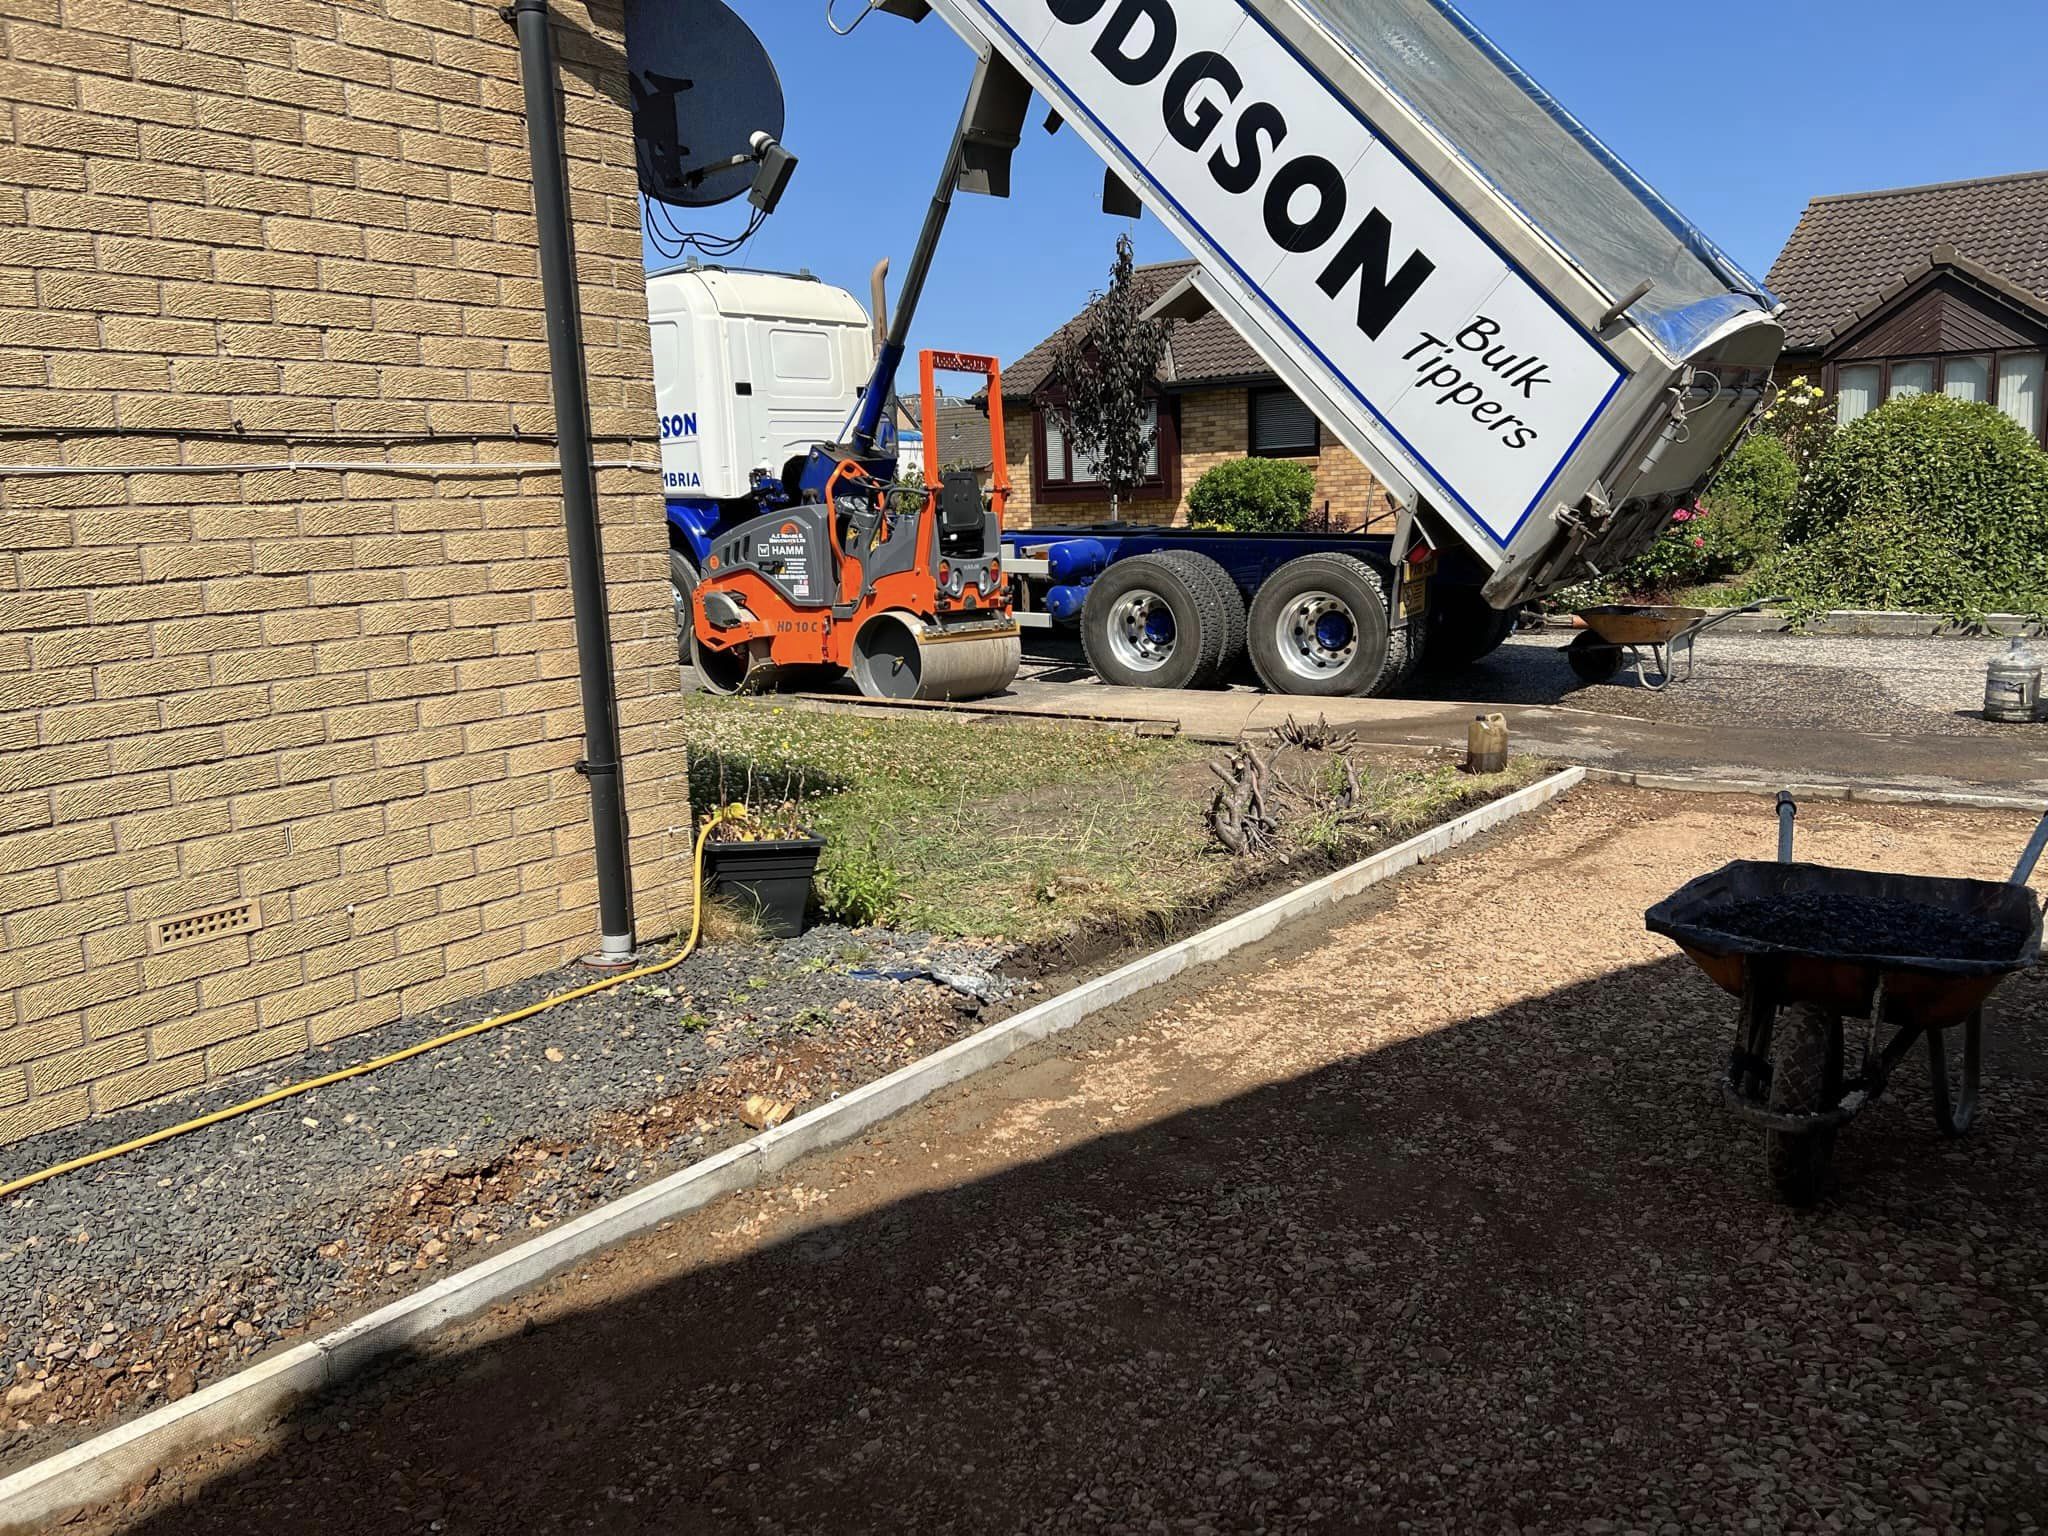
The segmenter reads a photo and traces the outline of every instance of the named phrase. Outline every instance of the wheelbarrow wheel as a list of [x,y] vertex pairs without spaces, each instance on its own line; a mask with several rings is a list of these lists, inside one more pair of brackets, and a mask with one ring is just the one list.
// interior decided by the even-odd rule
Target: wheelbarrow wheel
[[1594,631],[1586,630],[1575,637],[1566,649],[1566,658],[1574,674],[1586,685],[1595,685],[1607,682],[1620,671],[1624,660],[1622,648],[1604,640]]
[[[1841,1023],[1838,1016],[1811,1004],[1793,1004],[1780,1013],[1773,1030],[1771,1053],[1772,1074],[1768,1108],[1781,1114],[1815,1114],[1829,1107],[1830,1053]],[[1800,1132],[1772,1131],[1765,1132],[1766,1171],[1775,1193],[1788,1205],[1804,1208],[1818,1203],[1826,1189],[1836,1133],[1833,1127]]]

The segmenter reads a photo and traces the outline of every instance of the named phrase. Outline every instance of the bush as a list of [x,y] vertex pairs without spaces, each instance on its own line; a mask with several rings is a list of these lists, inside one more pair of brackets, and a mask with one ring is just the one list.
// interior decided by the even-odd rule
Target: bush
[[1305,464],[1284,459],[1246,458],[1218,464],[1203,474],[1189,493],[1190,525],[1197,529],[1244,532],[1295,532],[1301,529],[1310,514],[1315,486],[1315,472]]
[[1820,457],[1837,428],[1835,405],[1817,385],[1803,375],[1792,378],[1775,396],[1762,412],[1762,430],[1782,440],[1792,457],[1797,471],[1802,477]]
[[1759,432],[1747,438],[1729,458],[1702,498],[1702,509],[1714,531],[1710,539],[1723,553],[1723,558],[1735,562],[1732,569],[1747,569],[1776,554],[1783,546],[1787,522],[1799,491],[1800,473],[1792,451],[1778,436]]
[[1614,574],[1609,585],[1618,592],[1642,596],[1659,595],[1745,573],[1775,554],[1782,545],[1786,523],[1798,490],[1799,474],[1792,453],[1778,436],[1760,432],[1748,437],[1727,460],[1697,507],[1677,510],[1665,531],[1640,557]]
[[1796,616],[1845,606],[1937,612],[1968,621],[1997,610],[2040,612],[2048,598],[2048,456],[2027,432],[1989,405],[1930,395],[1893,401],[1837,432],[1817,461],[1786,525],[1787,551],[1762,578],[1787,598]]

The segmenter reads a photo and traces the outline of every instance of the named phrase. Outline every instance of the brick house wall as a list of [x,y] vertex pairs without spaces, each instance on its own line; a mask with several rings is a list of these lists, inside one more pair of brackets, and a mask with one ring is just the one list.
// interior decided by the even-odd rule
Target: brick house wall
[[[595,891],[558,475],[514,466],[553,460],[546,355],[515,40],[493,6],[461,0],[0,0],[0,853],[0,1144],[317,1046],[551,967],[592,946]],[[620,12],[557,5],[586,349],[601,457],[600,493],[640,934],[671,932],[687,899],[688,809],[657,454]],[[254,906],[250,930],[165,948],[158,919],[243,902]],[[21,465],[141,466],[91,477],[21,475]],[[297,456],[348,468],[236,469]]]
[[[1179,496],[1173,501],[1141,494],[1125,501],[1120,510],[1125,521],[1163,526],[1184,526],[1188,521],[1187,494],[1202,474],[1217,464],[1247,455],[1249,439],[1249,391],[1238,387],[1188,390],[1176,396],[1179,412]],[[1391,522],[1397,509],[1383,487],[1356,455],[1325,433],[1319,454],[1302,459],[1316,470],[1315,508],[1319,512],[1327,502],[1337,527],[1364,528]],[[1013,493],[1006,522],[1013,527],[1104,521],[1109,516],[1109,500],[1039,502],[1035,492],[1033,453],[1035,439],[1032,406],[1020,400],[1006,411],[1004,434]]]

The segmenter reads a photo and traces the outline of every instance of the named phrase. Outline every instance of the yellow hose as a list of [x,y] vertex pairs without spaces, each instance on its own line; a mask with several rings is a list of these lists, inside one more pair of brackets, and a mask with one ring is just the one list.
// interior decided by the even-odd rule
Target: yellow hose
[[355,1066],[294,1083],[233,1106],[52,1166],[0,1186],[0,1201],[58,1176],[173,1139],[313,1090],[372,1072],[510,1023],[522,1021],[566,1003],[599,993],[624,983],[669,971],[684,962],[696,949],[702,930],[704,853],[711,832],[724,818],[746,816],[744,805],[720,810],[707,819],[695,843],[692,886],[693,917],[688,937],[681,951],[661,963],[617,974],[530,1005],[449,1032]]

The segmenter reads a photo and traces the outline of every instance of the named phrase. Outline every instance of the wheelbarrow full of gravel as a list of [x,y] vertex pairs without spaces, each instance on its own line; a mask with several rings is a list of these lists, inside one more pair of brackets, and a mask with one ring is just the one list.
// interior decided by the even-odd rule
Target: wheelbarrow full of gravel
[[[1925,1043],[1934,1116],[1944,1136],[1963,1136],[1974,1119],[1980,1074],[1984,1003],[2005,978],[2036,963],[2042,939],[2042,906],[2026,885],[2048,839],[2048,816],[2044,816],[2008,882],[1891,874],[1795,862],[1791,854],[1796,803],[1781,793],[1779,861],[1737,861],[1692,881],[1645,913],[1648,929],[1673,939],[1710,978],[1740,1001],[1735,1040],[1721,1088],[1726,1108],[1764,1132],[1767,1173],[1776,1192],[1789,1205],[1811,1205],[1823,1193],[1837,1131],[1883,1095],[1892,1070],[1916,1044]],[[1960,1079],[1951,1076],[1947,1032],[1961,1031]],[[1853,1069],[1847,1020],[1863,1021]]]

